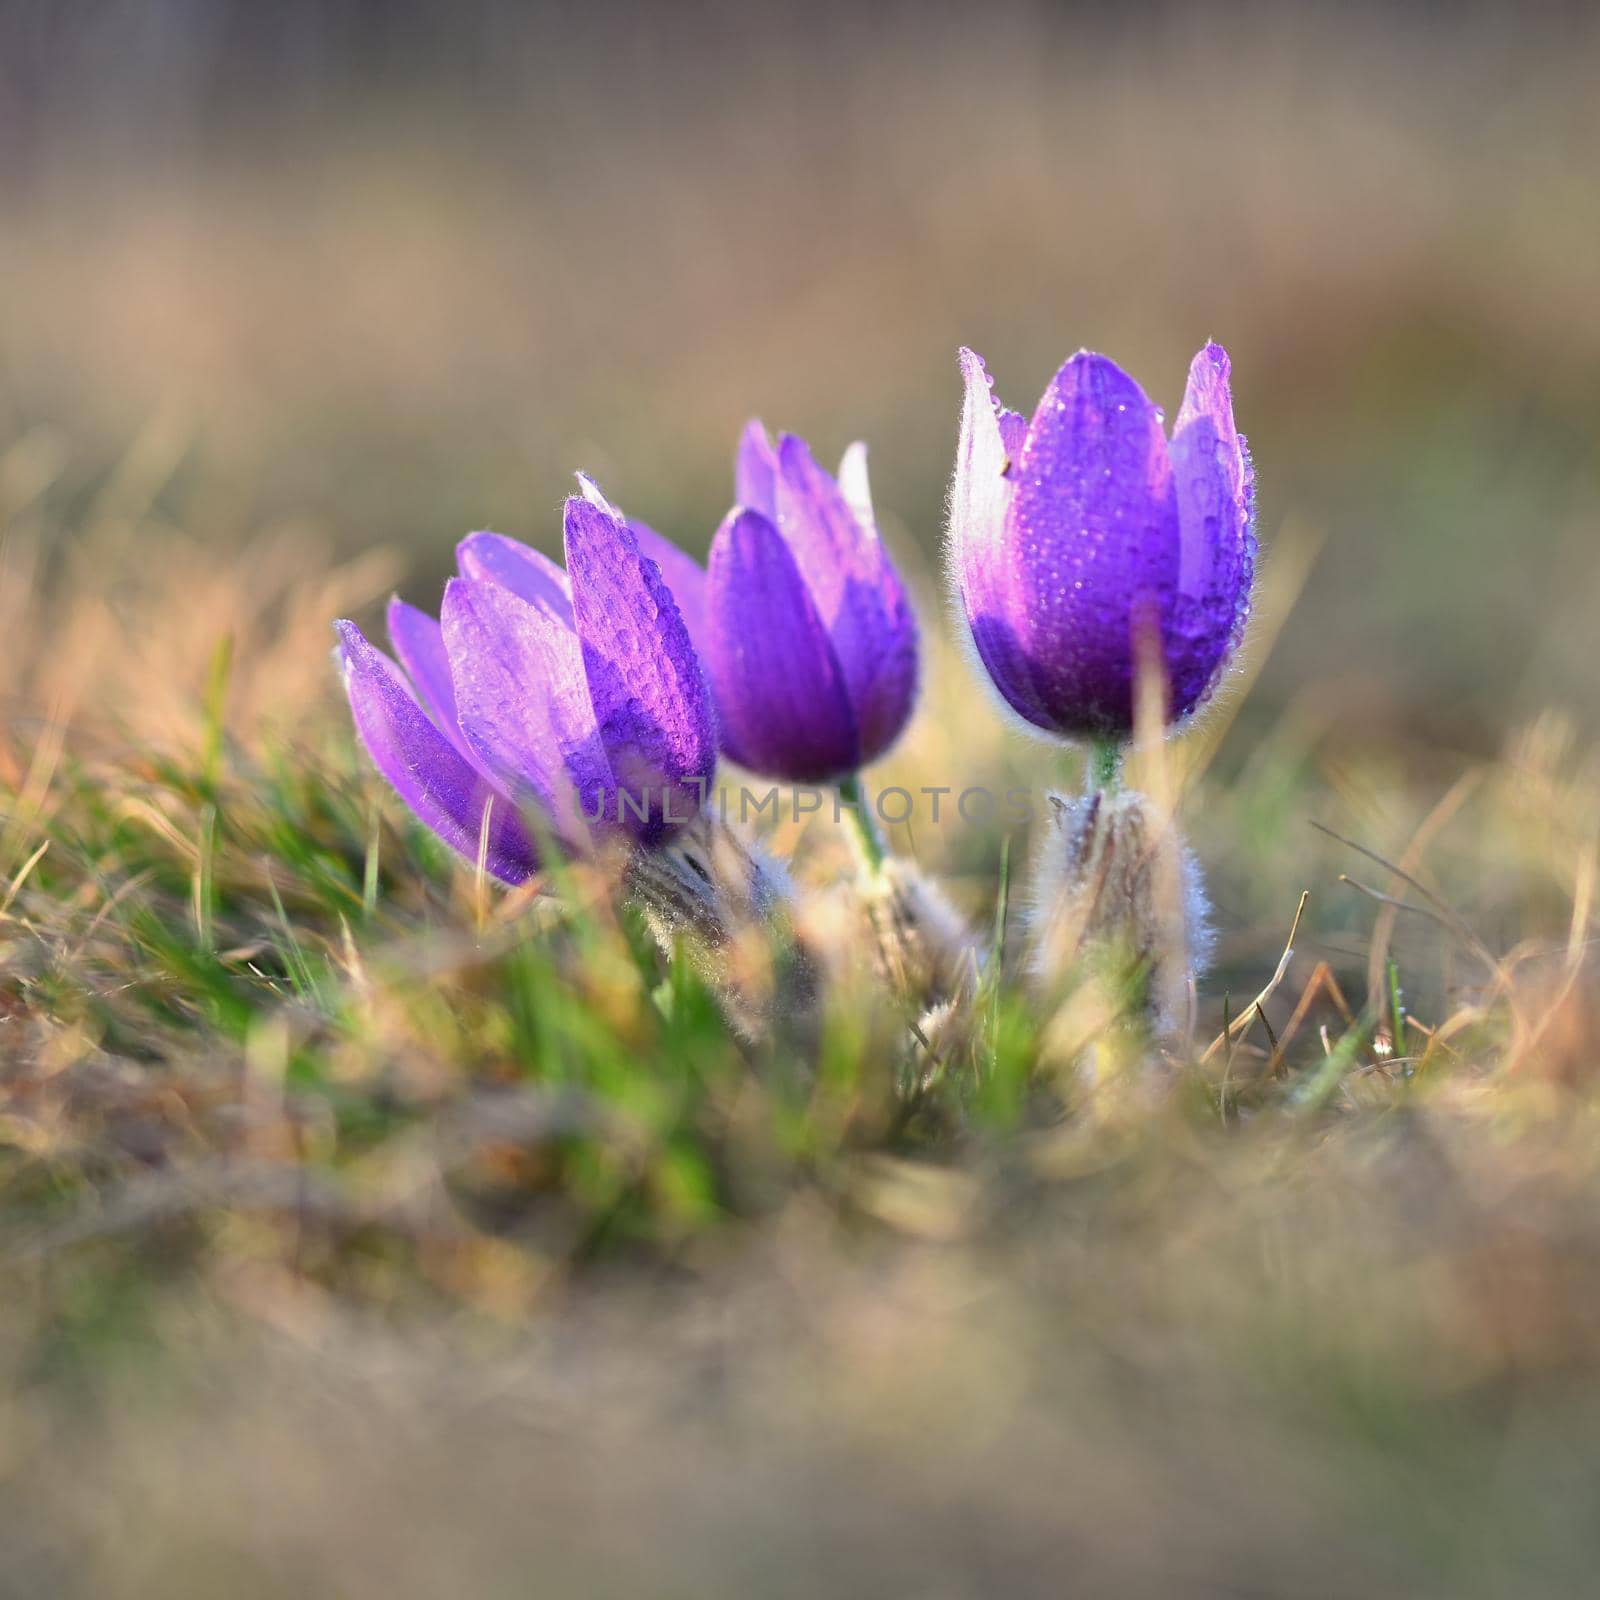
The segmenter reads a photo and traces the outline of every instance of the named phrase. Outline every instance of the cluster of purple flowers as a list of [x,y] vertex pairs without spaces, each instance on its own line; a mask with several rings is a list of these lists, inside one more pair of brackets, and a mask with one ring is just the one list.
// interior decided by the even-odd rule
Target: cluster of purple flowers
[[[387,617],[393,660],[347,621],[339,623],[341,664],[356,726],[373,760],[415,814],[449,844],[508,884],[530,878],[548,848],[583,852],[608,835],[648,848],[660,846],[697,815],[721,754],[758,775],[792,783],[844,782],[895,745],[914,710],[919,674],[919,631],[903,583],[876,530],[862,444],[848,449],[836,477],[819,467],[804,440],[750,424],[737,448],[734,506],[716,532],[705,569],[656,532],[616,510],[586,477],[564,508],[565,570],[531,547],[489,532],[465,538],[437,620],[395,599]],[[1080,351],[1057,372],[1030,420],[997,404],[981,359],[962,351],[966,393],[951,501],[949,571],[975,654],[1006,704],[1030,725],[1064,738],[1123,740],[1131,730],[1136,679],[1148,660],[1160,661],[1174,724],[1201,707],[1222,673],[1247,620],[1256,549],[1251,464],[1232,417],[1227,354],[1213,343],[1196,355],[1171,437],[1140,385],[1107,358]]]

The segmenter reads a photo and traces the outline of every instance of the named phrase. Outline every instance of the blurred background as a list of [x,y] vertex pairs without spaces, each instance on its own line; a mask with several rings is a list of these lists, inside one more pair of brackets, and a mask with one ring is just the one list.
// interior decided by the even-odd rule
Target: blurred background
[[1495,748],[1505,727],[1553,703],[1588,718],[1600,684],[1591,620],[1600,604],[1600,319],[1597,315],[1600,28],[1592,8],[960,5],[546,5],[194,0],[11,0],[0,9],[0,438],[69,447],[64,482],[86,496],[135,441],[155,505],[217,548],[290,518],[336,555],[388,543],[405,552],[411,597],[430,603],[457,536],[485,525],[551,544],[572,469],[587,467],[625,507],[701,551],[730,498],[732,442],[747,415],[806,434],[825,458],[866,437],[884,518],[931,597],[959,400],[955,348],[977,347],[1009,404],[1028,411],[1060,360],[1084,344],[1114,354],[1171,413],[1192,351],[1214,336],[1234,354],[1237,411],[1255,449],[1266,547],[1288,522],[1322,545],[1313,579],[1247,714],[1264,717],[1311,686],[1331,716],[1456,750]]
[[[0,835],[0,1201],[66,1227],[37,1237],[1,1218],[0,1595],[324,1595],[629,1595],[1228,1595],[1577,1595],[1593,1591],[1600,1370],[1600,1137],[1593,1090],[1600,707],[1600,14],[1591,6],[873,4],[513,5],[507,0],[0,0],[0,709],[0,779],[16,804]],[[1248,670],[1179,749],[1206,771],[1185,808],[1219,923],[1203,1037],[1273,972],[1300,891],[1313,891],[1277,1024],[1323,958],[1358,1009],[1396,953],[1410,1018],[1458,1033],[1429,1099],[1332,1053],[1320,1000],[1294,1047],[1328,1097],[1286,1117],[1183,1101],[1140,1126],[997,1145],[968,1132],[946,1164],[841,1142],[812,1183],[679,1237],[579,1232],[581,1250],[462,1222],[448,1189],[451,1114],[508,1080],[537,1091],[542,1063],[514,1058],[520,989],[452,938],[472,917],[469,875],[419,860],[391,806],[358,963],[347,879],[381,837],[327,658],[333,615],[375,622],[390,585],[431,608],[460,535],[487,526],[554,548],[573,469],[698,554],[731,500],[733,443],[748,416],[807,435],[824,461],[869,440],[880,520],[918,591],[930,634],[946,634],[938,555],[961,396],[955,349],[970,343],[1021,411],[1080,345],[1114,355],[1171,414],[1202,341],[1224,341],[1258,472],[1264,579]],[[1071,781],[1054,750],[1004,733],[952,650],[933,648],[924,713],[877,782]],[[1478,961],[1427,917],[1402,919],[1368,971],[1378,912],[1337,874],[1398,886],[1304,824],[1317,817],[1417,868],[1519,972],[1509,1022]],[[965,907],[992,916],[1003,840],[995,829],[929,850]],[[294,917],[331,999],[270,977]],[[434,932],[444,965],[386,980],[380,962]],[[529,1029],[611,1003],[540,988]],[[216,837],[221,954],[205,965],[205,877]],[[755,1075],[742,1072],[714,1137],[746,1130]],[[294,1183],[292,1202],[239,1190],[257,1163]],[[515,1180],[552,1205],[542,1145]],[[340,1131],[306,1154],[303,1107]]]

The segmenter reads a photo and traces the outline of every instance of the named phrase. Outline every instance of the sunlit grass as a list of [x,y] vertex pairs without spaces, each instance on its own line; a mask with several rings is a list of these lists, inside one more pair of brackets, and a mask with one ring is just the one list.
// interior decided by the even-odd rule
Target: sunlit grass
[[[1162,1056],[1115,1021],[1121,1001],[1087,980],[1046,1001],[1022,980],[1011,886],[1029,839],[951,817],[894,830],[896,848],[948,879],[985,963],[976,994],[937,1041],[867,959],[834,961],[804,1028],[740,1026],[703,962],[658,949],[604,867],[568,867],[548,893],[495,891],[411,822],[357,756],[327,657],[326,622],[336,609],[370,604],[395,568],[382,553],[328,573],[301,543],[257,545],[236,561],[155,527],[137,564],[108,532],[146,518],[149,492],[127,465],[108,482],[65,587],[34,578],[26,536],[8,542],[4,606],[14,625],[13,694],[40,711],[14,718],[0,766],[6,784],[0,867],[9,1071],[4,1210],[12,1247],[35,1259],[108,1234],[139,1244],[151,1213],[186,1216],[195,1266],[224,1263],[241,1235],[203,1218],[250,1217],[249,1248],[356,1299],[439,1295],[506,1304],[506,1263],[520,1260],[530,1303],[559,1274],[622,1246],[674,1253],[700,1234],[778,1213],[800,1193],[917,1229],[913,1195],[938,1193],[932,1232],[963,1232],[951,1193],[982,1217],[988,1182],[1035,1181],[1096,1140],[1192,1138],[1225,1169],[1245,1146],[1416,1107],[1507,1125],[1589,1091],[1585,1053],[1595,868],[1593,762],[1552,719],[1430,800],[1403,748],[1320,745],[1294,707],[1241,758],[1210,759],[1291,613],[1313,546],[1289,533],[1268,572],[1248,666],[1197,733],[1134,759],[1136,781],[1178,803],[1213,883],[1222,940],[1192,1035]],[[1072,761],[1006,734],[960,660],[935,647],[925,710],[881,782],[1071,786]],[[849,857],[829,817],[770,825],[767,846],[795,860],[798,922],[821,945],[862,936],[833,902]],[[493,1286],[480,1293],[468,1264],[492,1240]],[[70,679],[51,640],[70,640]]]
[[[962,1462],[965,1429],[999,1441],[996,1475],[961,1491],[985,1518],[1023,1493],[1039,1448],[1090,1476],[1098,1450],[1126,1451],[1127,1491],[1189,1518],[1113,1391],[1135,1373],[1195,1449],[1240,1447],[1227,1419],[1246,1406],[1256,1450],[1339,1505],[1415,1465],[1449,1516],[1486,1515],[1476,1463],[1497,1448],[1480,1412],[1537,1383],[1565,1397],[1524,1424],[1565,1438],[1596,1377],[1594,969],[1597,757],[1560,716],[1538,719],[1489,761],[1337,730],[1310,695],[1240,738],[1250,687],[1295,619],[1316,541],[1274,529],[1252,651],[1208,718],[1176,745],[1146,745],[1129,771],[1175,806],[1208,874],[1220,934],[1191,1035],[1161,1052],[1117,1014],[1127,996],[1089,974],[1044,998],[1022,972],[1017,894],[1032,844],[1026,830],[917,819],[891,831],[894,850],[949,886],[983,960],[975,988],[936,1027],[885,978],[851,899],[849,845],[828,814],[763,824],[767,849],[794,862],[795,925],[823,956],[817,1002],[756,1029],[728,1008],[728,977],[689,948],[661,949],[604,865],[572,866],[521,892],[498,891],[415,824],[358,756],[329,655],[331,616],[373,609],[401,568],[386,551],[331,570],[303,533],[213,550],[154,511],[150,477],[124,465],[82,515],[26,440],[5,456],[15,497],[0,574],[9,721],[0,752],[0,1276],[12,1304],[0,1357],[40,1384],[16,1403],[21,1453],[41,1537],[66,1540],[104,1593],[131,1579],[66,1462],[145,1481],[148,1559],[203,1580],[207,1564],[172,1508],[195,1501],[194,1438],[251,1456],[281,1423],[236,1405],[202,1428],[190,1385],[228,1376],[264,1336],[303,1353],[264,1381],[296,1422],[261,1487],[287,1527],[305,1519],[279,1499],[290,1480],[327,1484],[341,1447],[307,1443],[326,1352],[373,1358],[369,1318],[444,1331],[387,1356],[378,1407],[398,1425],[439,1376],[424,1349],[495,1351],[473,1381],[538,1390],[523,1338],[608,1320],[578,1388],[637,1370],[651,1403],[594,1398],[607,1456],[646,1527],[673,1496],[651,1473],[685,1376],[669,1357],[724,1308],[732,1429],[777,1415],[800,1458],[825,1471],[830,1426],[937,1500],[935,1461]],[[872,785],[1072,788],[1078,759],[1008,733],[939,629],[931,575],[920,598],[933,635],[924,710]],[[556,1535],[546,1516],[489,1528],[466,1508],[486,1575]],[[1478,1572],[1443,1560],[1428,1526],[1382,1512],[1382,1538],[1469,1593]],[[1131,1532],[1040,1505],[1029,1526],[1133,1561]],[[66,1433],[59,1392],[99,1394],[138,1431]],[[217,1537],[242,1575],[263,1570],[254,1532],[210,1500]],[[757,942],[730,952],[738,983],[771,984],[784,952]],[[481,1471],[461,1396],[436,1401],[444,1433]],[[907,1448],[902,1407],[924,1416],[944,1456]],[[801,1377],[824,1362],[834,1397],[818,1412]],[[719,1471],[727,1442],[711,1421],[700,1464]],[[1202,1559],[1234,1571],[1245,1558],[1226,1538]],[[338,1565],[342,1536],[327,1535],[314,1560]],[[820,1295],[805,1321],[777,1308]]]
[[[330,52],[255,59],[258,32],[128,3],[2,19],[0,644],[0,1596],[799,1596],[1586,1595],[1600,1556],[1593,1492],[1600,1397],[1600,1000],[1594,953],[1600,795],[1594,716],[1597,335],[1593,21],[1179,9],[1116,23],[1023,0],[1005,7],[831,10],[826,25],[750,10],[482,7],[496,43],[453,14],[439,60],[425,29],[372,74]],[[1073,970],[1046,996],[1023,970],[1030,830],[914,816],[891,847],[949,890],[984,961],[954,1011],[930,1017],[873,953],[844,838],[826,815],[762,824],[823,981],[784,991],[789,929],[740,939],[720,966],[658,943],[600,864],[505,894],[416,826],[358,755],[330,659],[333,616],[375,621],[391,587],[431,606],[455,537],[485,524],[551,548],[573,467],[697,552],[726,508],[732,440],[752,412],[837,450],[868,438],[878,511],[930,638],[922,710],[868,785],[1075,788],[1082,758],[1011,732],[949,641],[936,553],[959,395],[954,348],[975,344],[1018,404],[1080,343],[1116,353],[1172,411],[1184,359],[1208,334],[1226,342],[1261,479],[1264,555],[1251,649],[1200,724],[1132,762],[1204,863],[1218,934],[1189,1035],[1159,1050],[1120,1013],[1138,984]],[[249,69],[219,91],[210,52]]]

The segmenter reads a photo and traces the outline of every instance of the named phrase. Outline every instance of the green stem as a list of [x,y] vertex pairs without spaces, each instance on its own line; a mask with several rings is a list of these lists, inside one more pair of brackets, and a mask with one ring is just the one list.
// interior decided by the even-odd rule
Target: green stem
[[1091,743],[1088,768],[1090,787],[1113,792],[1119,788],[1123,753],[1123,744],[1113,740],[1096,740]]
[[883,869],[887,855],[887,846],[860,782],[859,775],[851,775],[837,783],[838,794],[853,823],[852,835],[862,862],[869,876],[876,877]]

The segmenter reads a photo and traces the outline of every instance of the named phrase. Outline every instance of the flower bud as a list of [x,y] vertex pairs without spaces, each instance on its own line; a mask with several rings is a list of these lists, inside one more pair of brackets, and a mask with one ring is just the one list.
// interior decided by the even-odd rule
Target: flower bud
[[1106,357],[1081,350],[1061,367],[1030,420],[997,404],[983,362],[970,350],[961,353],[966,395],[951,503],[950,574],[976,657],[1008,707],[1029,724],[1059,737],[1122,740],[1132,734],[1143,635],[1155,642],[1171,722],[1181,722],[1206,703],[1240,642],[1249,614],[1256,555],[1253,468],[1233,416],[1229,359],[1222,347],[1209,343],[1196,357],[1169,437],[1160,411],[1133,377]]

